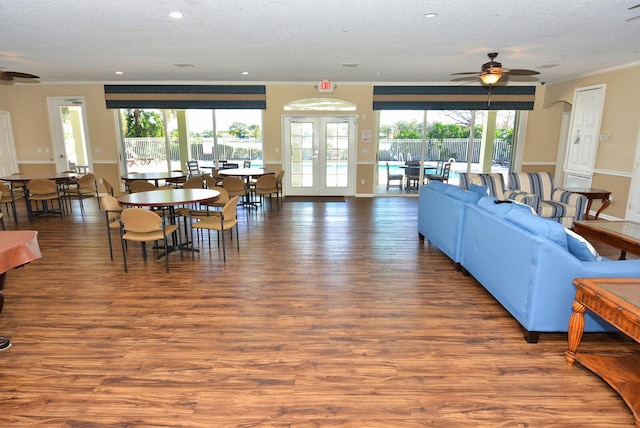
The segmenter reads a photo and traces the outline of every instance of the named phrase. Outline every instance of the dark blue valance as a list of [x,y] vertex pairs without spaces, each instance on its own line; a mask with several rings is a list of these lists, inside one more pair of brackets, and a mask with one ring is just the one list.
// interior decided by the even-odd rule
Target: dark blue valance
[[490,89],[480,86],[374,86],[373,99],[373,110],[532,110],[535,99],[535,86],[497,86]]
[[146,108],[169,109],[266,109],[266,89],[264,85],[104,85],[106,108]]

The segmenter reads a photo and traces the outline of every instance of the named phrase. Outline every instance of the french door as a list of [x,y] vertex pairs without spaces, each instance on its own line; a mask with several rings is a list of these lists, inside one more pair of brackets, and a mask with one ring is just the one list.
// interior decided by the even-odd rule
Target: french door
[[337,116],[294,116],[284,115],[283,119],[284,139],[284,168],[287,172],[284,177],[284,191],[286,195],[309,196],[349,196],[355,194],[355,186],[356,164],[355,160],[356,132],[356,115]]
[[90,146],[88,138],[88,129],[84,97],[63,98],[59,97],[47,97],[49,113],[51,133],[54,144],[54,152],[57,171],[61,172],[69,169],[69,162],[79,165],[83,165],[91,168],[92,164]]

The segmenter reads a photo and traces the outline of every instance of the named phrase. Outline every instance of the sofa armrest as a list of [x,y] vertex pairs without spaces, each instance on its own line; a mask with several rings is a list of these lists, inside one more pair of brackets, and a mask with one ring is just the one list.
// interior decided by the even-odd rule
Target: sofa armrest
[[538,212],[540,197],[532,193],[527,192],[518,190],[505,190],[504,195],[506,199],[510,199],[515,201],[521,203],[531,206],[536,212]]
[[563,190],[557,188],[552,191],[552,201],[561,202],[570,206],[576,206],[576,215],[574,220],[583,220],[585,212],[587,203],[587,199],[585,196],[578,193]]

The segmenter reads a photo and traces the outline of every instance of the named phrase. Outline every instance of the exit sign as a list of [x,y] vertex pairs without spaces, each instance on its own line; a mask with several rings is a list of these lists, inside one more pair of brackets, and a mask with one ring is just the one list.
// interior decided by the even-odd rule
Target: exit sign
[[320,93],[332,93],[334,88],[334,85],[332,81],[328,81],[324,80],[324,81],[319,82],[318,89]]

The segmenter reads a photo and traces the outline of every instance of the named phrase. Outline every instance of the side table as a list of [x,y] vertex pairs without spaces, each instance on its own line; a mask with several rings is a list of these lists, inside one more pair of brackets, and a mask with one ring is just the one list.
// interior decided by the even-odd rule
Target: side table
[[568,331],[568,350],[565,354],[565,359],[571,367],[576,361],[597,375],[611,386],[625,402],[632,412],[636,423],[636,427],[640,427],[640,357],[637,353],[613,356],[581,354],[577,352],[582,336],[584,328],[584,312],[589,309],[636,341],[640,343],[640,278],[594,278],[590,279],[577,279],[573,281],[577,289]]
[[600,213],[610,205],[610,199],[611,192],[607,190],[594,188],[564,188],[564,190],[580,194],[585,196],[588,200],[585,214],[584,219],[588,221],[591,207],[593,200],[600,199],[602,203],[601,207],[597,211],[594,218],[597,220],[599,217]]

